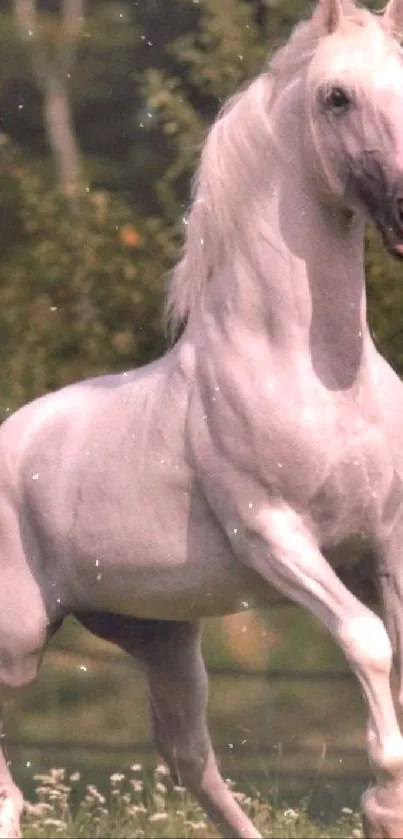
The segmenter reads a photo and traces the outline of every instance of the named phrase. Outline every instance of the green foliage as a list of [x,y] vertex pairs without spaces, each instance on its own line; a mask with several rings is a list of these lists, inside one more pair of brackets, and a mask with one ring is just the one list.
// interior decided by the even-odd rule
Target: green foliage
[[84,376],[139,365],[162,351],[164,344],[161,328],[163,274],[175,254],[169,233],[159,219],[140,220],[121,199],[100,191],[81,191],[72,211],[58,189],[46,186],[31,165],[9,141],[4,138],[0,147],[0,206],[2,259],[0,265],[0,349],[2,357],[2,413],[38,394]]
[[[177,68],[177,75],[168,75],[164,71],[152,68],[147,71],[144,78],[144,90],[149,110],[155,114],[170,145],[171,160],[157,186],[157,193],[163,213],[169,219],[177,219],[182,213],[184,194],[196,165],[198,152],[205,132],[213,115],[217,112],[221,103],[262,65],[267,49],[254,18],[254,10],[252,5],[234,0],[203,0],[200,4],[200,21],[198,27],[175,40],[168,48]],[[179,8],[188,0],[174,0]]]

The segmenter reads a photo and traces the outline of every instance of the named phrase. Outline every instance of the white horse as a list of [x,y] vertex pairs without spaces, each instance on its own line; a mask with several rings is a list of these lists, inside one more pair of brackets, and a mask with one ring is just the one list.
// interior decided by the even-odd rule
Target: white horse
[[[345,0],[321,0],[309,22],[299,25],[262,74],[224,108],[205,142],[189,219],[184,255],[174,274],[169,301],[172,322],[185,324],[181,338],[161,360],[135,372],[80,383],[33,402],[7,420],[0,431],[0,680],[3,694],[35,677],[46,641],[65,616],[73,613],[91,630],[112,641],[142,661],[148,676],[156,744],[176,777],[189,788],[226,837],[258,837],[258,833],[226,787],[217,767],[205,722],[207,680],[200,649],[199,618],[238,611],[245,600],[256,607],[280,593],[303,605],[325,625],[343,650],[361,684],[368,706],[368,751],[377,783],[362,796],[367,837],[403,836],[403,741],[397,717],[403,698],[403,386],[374,346],[367,324],[363,252],[364,220],[375,222],[391,252],[403,256],[403,54],[397,37],[403,28],[403,0],[391,0],[383,15],[375,16]],[[374,555],[385,623],[343,584],[332,566],[332,549],[359,536]],[[18,836],[22,797],[0,757],[1,836]],[[401,683],[395,703],[389,686],[392,661]]]

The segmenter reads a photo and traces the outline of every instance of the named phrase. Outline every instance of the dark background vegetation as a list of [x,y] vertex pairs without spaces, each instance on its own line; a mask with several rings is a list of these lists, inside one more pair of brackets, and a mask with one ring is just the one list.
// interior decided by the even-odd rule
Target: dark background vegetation
[[[165,278],[179,254],[191,180],[204,132],[226,97],[260,68],[267,54],[287,37],[292,27],[311,7],[300,0],[76,0],[0,0],[0,342],[2,365],[0,418],[33,397],[82,377],[145,364],[167,347],[161,321]],[[245,616],[209,623],[206,646],[209,662],[221,667],[237,665],[262,676],[217,677],[213,684],[211,720],[227,771],[261,779],[273,786],[285,772],[284,794],[290,794],[291,776],[302,778],[302,791],[309,792],[312,773],[324,778],[321,791],[338,789],[335,779],[344,778],[342,797],[350,794],[353,780],[366,771],[363,759],[363,713],[357,690],[345,677],[307,680],[306,672],[326,667],[346,669],[339,655],[324,634],[294,608],[272,614]],[[55,642],[41,679],[17,703],[23,714],[14,714],[10,732],[17,745],[10,748],[15,766],[27,778],[44,766],[69,761],[101,774],[136,758],[136,742],[148,743],[144,689],[136,671],[129,676],[120,659],[90,658],[106,650],[72,625]],[[403,370],[402,309],[403,301],[402,267],[387,256],[371,232],[367,252],[371,324],[378,344],[400,374]],[[302,675],[269,681],[263,677],[268,667],[293,671],[297,665]]]

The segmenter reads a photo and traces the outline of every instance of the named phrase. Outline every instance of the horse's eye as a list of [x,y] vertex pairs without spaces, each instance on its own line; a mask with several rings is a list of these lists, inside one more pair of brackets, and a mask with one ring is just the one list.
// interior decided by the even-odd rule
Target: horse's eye
[[325,99],[325,103],[328,108],[334,111],[341,111],[347,109],[350,104],[351,104],[351,100],[347,93],[340,87],[333,87],[328,92]]

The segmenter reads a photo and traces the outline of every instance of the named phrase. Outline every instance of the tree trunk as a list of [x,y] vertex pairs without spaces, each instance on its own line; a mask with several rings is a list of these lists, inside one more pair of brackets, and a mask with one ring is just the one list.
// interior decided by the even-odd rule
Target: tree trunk
[[75,62],[76,48],[84,19],[84,0],[63,0],[61,19],[61,35],[52,60],[44,53],[38,32],[36,0],[13,0],[15,17],[19,36],[26,44],[30,52],[33,70],[43,97],[44,107],[44,119],[49,145],[55,158],[59,183],[66,197],[72,201],[80,186],[82,177],[79,147],[74,128],[71,106],[66,81],[70,74]]

